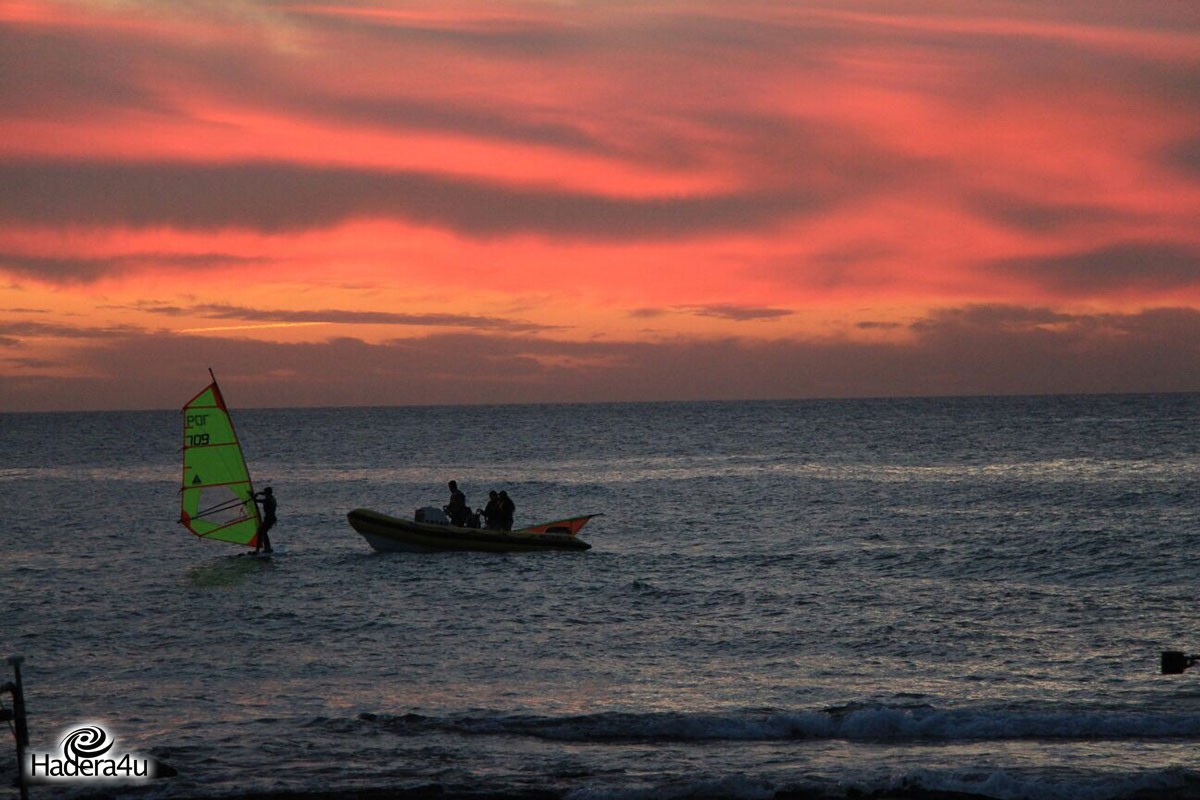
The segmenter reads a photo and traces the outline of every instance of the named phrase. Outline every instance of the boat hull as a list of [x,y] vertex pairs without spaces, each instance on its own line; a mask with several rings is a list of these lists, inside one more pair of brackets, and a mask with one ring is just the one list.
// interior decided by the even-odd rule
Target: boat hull
[[347,516],[350,524],[377,552],[481,551],[488,552],[530,552],[550,550],[568,550],[581,551],[591,549],[589,544],[568,533],[543,532],[531,529],[508,531],[486,530],[417,522],[394,517],[373,510],[360,508],[350,511]]

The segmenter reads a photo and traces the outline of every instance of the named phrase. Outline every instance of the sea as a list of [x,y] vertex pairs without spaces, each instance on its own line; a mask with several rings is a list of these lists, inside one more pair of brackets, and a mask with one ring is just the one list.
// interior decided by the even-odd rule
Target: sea
[[[822,800],[887,797],[1100,800],[1200,797],[1200,668],[1163,675],[1162,652],[1200,653],[1200,394],[239,410],[233,385],[224,388],[256,487],[272,486],[280,506],[272,559],[249,558],[235,545],[198,539],[178,524],[183,419],[178,411],[0,414],[0,657],[18,653],[31,752],[46,764],[86,727],[118,753],[153,765],[156,777],[77,777],[29,786],[30,798],[507,798],[514,800]],[[517,525],[600,512],[581,533],[589,552],[378,554],[345,521],[357,506],[409,518],[418,507],[445,504],[452,478],[477,508],[495,488],[515,499]],[[17,795],[14,737],[0,730],[0,797]],[[0,683],[14,679],[14,667],[0,662]]]

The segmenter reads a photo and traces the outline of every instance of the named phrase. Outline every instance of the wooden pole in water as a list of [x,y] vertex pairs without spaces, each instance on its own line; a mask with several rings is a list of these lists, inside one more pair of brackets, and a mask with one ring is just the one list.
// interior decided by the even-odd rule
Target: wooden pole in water
[[28,727],[23,692],[20,666],[24,659],[18,655],[12,655],[7,658],[7,662],[14,670],[14,680],[0,686],[0,692],[9,692],[13,699],[13,707],[11,713],[3,715],[10,718],[14,723],[14,732],[18,762],[18,781],[21,800],[28,800],[28,786],[25,761],[25,750],[29,743],[28,734]]

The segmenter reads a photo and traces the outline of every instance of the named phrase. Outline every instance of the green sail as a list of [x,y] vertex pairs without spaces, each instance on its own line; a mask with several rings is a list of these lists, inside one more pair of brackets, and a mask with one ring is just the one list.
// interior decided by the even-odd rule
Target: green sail
[[248,470],[229,414],[214,375],[213,382],[184,406],[183,463],[180,522],[198,537],[255,546],[260,517],[258,506],[252,498],[253,490]]

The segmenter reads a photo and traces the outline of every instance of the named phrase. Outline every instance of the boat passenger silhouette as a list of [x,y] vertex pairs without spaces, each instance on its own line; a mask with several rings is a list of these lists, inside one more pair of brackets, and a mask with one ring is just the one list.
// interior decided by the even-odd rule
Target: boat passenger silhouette
[[480,513],[484,520],[485,528],[496,530],[501,529],[501,519],[502,515],[499,495],[494,489],[489,492],[489,500],[486,506]]
[[466,526],[471,514],[465,495],[458,487],[456,481],[452,480],[447,484],[451,494],[449,503],[443,509],[449,517],[452,525],[459,526]]
[[515,512],[515,504],[509,497],[505,490],[499,491],[500,530],[511,531]]

